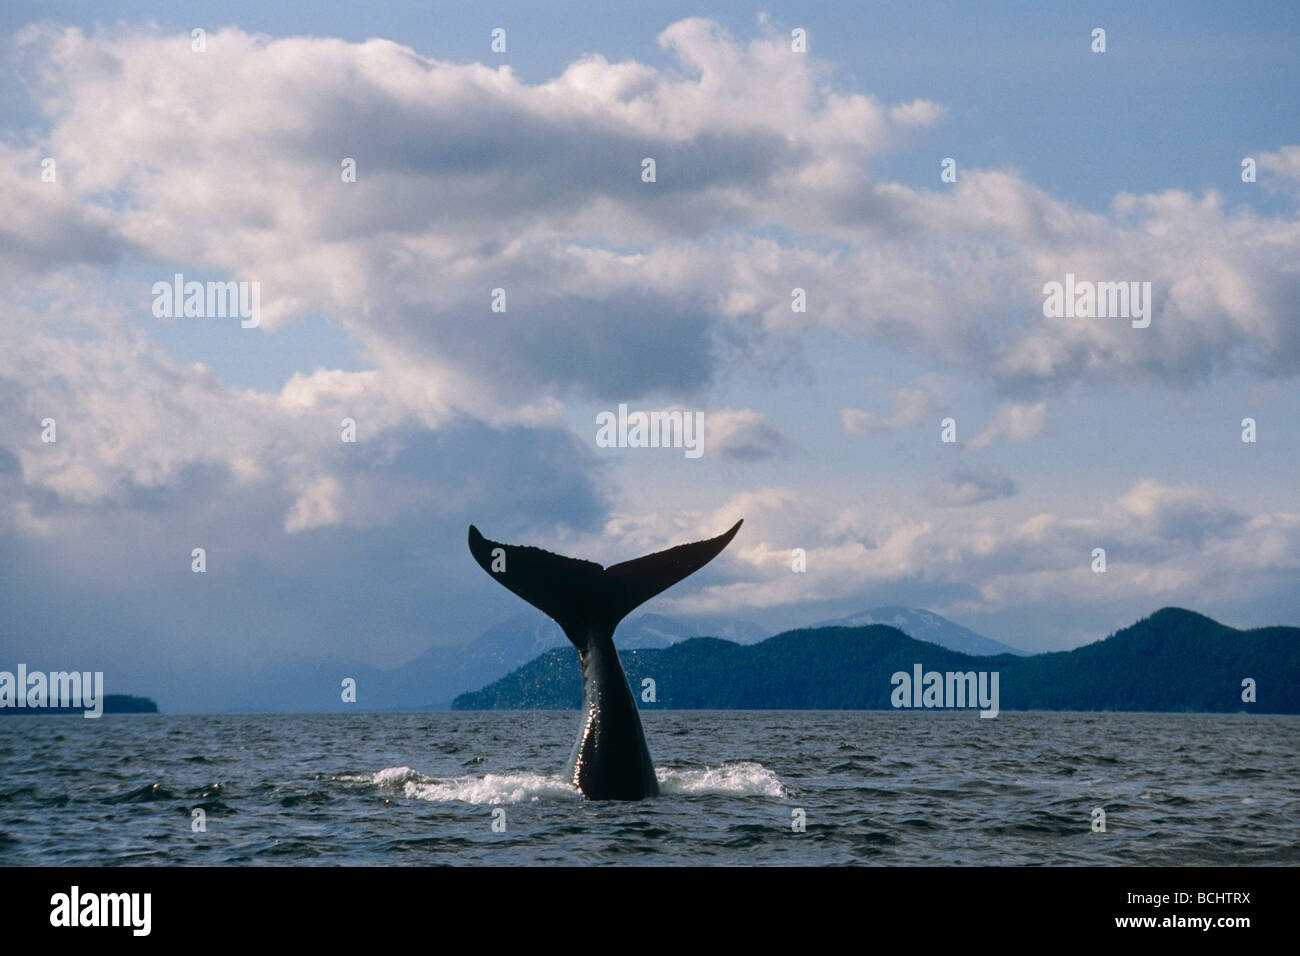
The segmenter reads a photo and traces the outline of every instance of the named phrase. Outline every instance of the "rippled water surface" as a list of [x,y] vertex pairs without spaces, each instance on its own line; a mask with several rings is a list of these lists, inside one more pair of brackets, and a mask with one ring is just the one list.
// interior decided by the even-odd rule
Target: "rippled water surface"
[[[6,864],[800,864],[1300,864],[1300,718],[1264,716],[1006,713],[992,721],[966,713],[822,712],[649,712],[642,715],[664,795],[638,803],[587,803],[561,776],[581,719],[575,712],[192,716],[18,717],[0,719],[0,863]],[[1096,807],[1106,813],[1106,833],[1092,832]],[[193,831],[194,809],[204,811],[206,831]],[[806,833],[791,830],[798,809],[806,815]],[[504,809],[504,833],[492,829],[497,807]]]

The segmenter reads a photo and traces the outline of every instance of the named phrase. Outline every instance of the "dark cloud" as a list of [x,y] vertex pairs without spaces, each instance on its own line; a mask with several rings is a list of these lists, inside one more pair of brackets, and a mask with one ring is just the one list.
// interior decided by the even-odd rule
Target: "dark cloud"
[[971,505],[1013,496],[1017,491],[1017,483],[1008,475],[997,473],[982,473],[967,469],[956,469],[942,479],[931,491],[931,499],[935,504],[948,507]]

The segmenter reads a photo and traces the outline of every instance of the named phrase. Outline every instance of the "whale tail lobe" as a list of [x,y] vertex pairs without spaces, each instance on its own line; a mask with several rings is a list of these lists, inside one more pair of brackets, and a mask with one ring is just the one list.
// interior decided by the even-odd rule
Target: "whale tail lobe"
[[611,634],[619,621],[637,607],[706,565],[730,543],[744,519],[716,538],[685,544],[605,568],[597,563],[558,555],[539,548],[504,544],[487,539],[471,524],[468,536],[469,549],[480,566],[504,586],[557,621],[570,641],[582,651],[594,630]]

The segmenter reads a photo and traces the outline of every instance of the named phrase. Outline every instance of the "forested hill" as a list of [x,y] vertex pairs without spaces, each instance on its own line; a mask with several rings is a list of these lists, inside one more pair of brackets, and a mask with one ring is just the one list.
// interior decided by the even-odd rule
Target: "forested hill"
[[[150,698],[134,695],[106,694],[100,711],[104,714],[135,713],[158,713],[158,705]],[[82,706],[44,706],[40,707],[28,706],[22,707],[6,706],[0,708],[0,716],[27,716],[84,714],[88,708]]]
[[[922,669],[941,672],[997,671],[1001,709],[1176,711],[1300,713],[1300,627],[1271,627],[1241,631],[1185,609],[1166,608],[1103,640],[1071,651],[1025,656],[970,656],[912,639],[891,626],[829,627],[789,631],[748,647],[715,638],[693,638],[665,648],[619,652],[626,672],[643,709],[891,709],[892,674]],[[581,678],[576,652],[569,647],[552,649],[483,689],[456,697],[454,709],[564,709],[581,707]],[[1256,702],[1243,702],[1243,679],[1256,682]],[[645,678],[654,680],[655,702],[641,701]]]

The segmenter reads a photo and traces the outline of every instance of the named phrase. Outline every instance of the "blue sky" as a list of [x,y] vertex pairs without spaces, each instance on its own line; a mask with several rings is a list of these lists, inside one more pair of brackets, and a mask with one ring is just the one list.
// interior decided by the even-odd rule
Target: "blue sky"
[[[928,607],[995,638],[1036,651],[1077,646],[1173,603],[1243,626],[1299,622],[1300,510],[1296,503],[1300,157],[1300,11],[1292,4],[1040,5],[767,5],[401,4],[362,13],[347,4],[115,5],[13,3],[1,11],[0,168],[8,352],[0,361],[0,474],[4,656],[61,667],[106,663],[125,679],[222,663],[256,667],[304,653],[345,654],[383,665],[471,636],[520,607],[468,560],[463,530],[613,561],[747,523],[723,559],[655,604],[658,612],[753,620],[773,630],[884,603]],[[620,404],[703,411],[707,453],[595,446],[595,416]],[[1151,281],[1153,323],[1044,317],[1041,286],[1069,272],[1098,281]],[[260,327],[217,318],[154,318],[151,286],[178,271],[193,279],[260,282]],[[341,417],[358,420],[358,443],[339,442]],[[640,182],[641,157],[657,156],[658,182]],[[357,183],[339,180],[343,156],[358,159]],[[790,51],[791,29],[807,29],[809,53]],[[509,294],[504,316],[487,308],[493,287]],[[942,418],[957,420],[957,443],[938,441]],[[208,572],[190,572],[194,546],[208,549]],[[489,51],[492,28],[507,29],[507,53]],[[794,286],[807,289],[808,312],[789,311]],[[957,159],[958,182],[939,181],[944,157]],[[1092,548],[1107,548],[1107,573],[1090,570]],[[1257,160],[1258,182],[1241,182],[1242,157]],[[1258,420],[1258,442],[1240,441],[1244,417]],[[790,571],[792,548],[807,550],[808,572]],[[58,421],[57,443],[39,440],[44,417]],[[1106,29],[1107,52],[1090,52],[1092,28]],[[57,160],[57,182],[40,181],[42,158]],[[190,49],[191,28],[207,30],[205,52]]]

